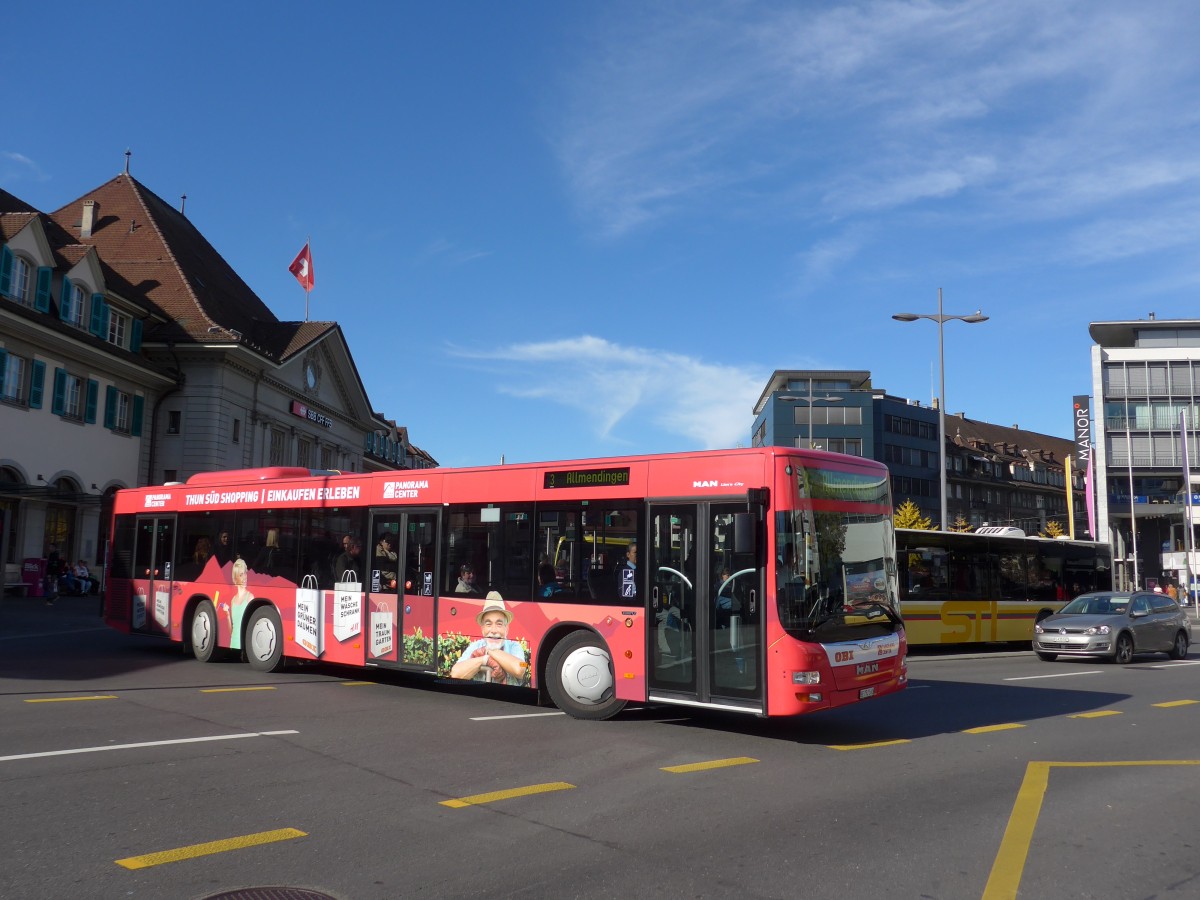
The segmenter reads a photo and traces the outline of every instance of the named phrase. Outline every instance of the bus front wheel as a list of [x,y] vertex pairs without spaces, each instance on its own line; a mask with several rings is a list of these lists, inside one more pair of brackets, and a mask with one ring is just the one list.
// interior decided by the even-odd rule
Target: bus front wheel
[[278,614],[272,606],[262,606],[255,610],[250,618],[247,629],[246,647],[247,661],[252,668],[261,672],[273,672],[281,667],[283,656],[282,628]]
[[547,669],[547,688],[551,698],[557,707],[575,718],[595,720],[608,719],[624,709],[625,701],[615,698],[615,682],[611,657],[603,641],[588,631],[577,631],[567,636],[555,646],[549,657]]
[[191,646],[193,654],[196,660],[206,663],[211,661],[215,658],[218,639],[217,619],[214,606],[211,601],[205,599],[198,604],[193,614],[190,631]]

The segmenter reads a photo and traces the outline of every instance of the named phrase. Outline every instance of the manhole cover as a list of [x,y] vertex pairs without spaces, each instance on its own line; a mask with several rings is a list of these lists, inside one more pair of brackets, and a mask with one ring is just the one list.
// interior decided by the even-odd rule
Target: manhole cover
[[301,888],[282,886],[267,886],[263,887],[252,887],[227,891],[204,898],[202,900],[337,900],[332,896],[322,892]]

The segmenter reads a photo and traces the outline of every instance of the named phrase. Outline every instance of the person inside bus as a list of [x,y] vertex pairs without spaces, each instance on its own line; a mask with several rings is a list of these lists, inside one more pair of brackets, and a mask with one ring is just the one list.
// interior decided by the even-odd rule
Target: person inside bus
[[228,530],[222,530],[218,536],[216,544],[213,550],[213,554],[216,558],[219,566],[223,567],[229,563],[233,558],[233,553],[231,539]]
[[281,557],[281,550],[279,542],[279,528],[269,528],[266,533],[265,542],[256,557],[252,568],[259,573],[271,575],[275,575],[275,569]]
[[212,543],[210,538],[202,535],[196,539],[191,556],[180,565],[179,569],[178,578],[182,580],[194,580],[199,578],[208,560],[212,554]]
[[716,579],[717,589],[715,600],[715,624],[717,629],[729,629],[731,618],[735,611],[740,611],[740,604],[734,596],[734,583],[730,576],[729,567],[723,567]]
[[478,595],[478,589],[475,582],[475,575],[472,565],[464,563],[460,567],[458,575],[458,580],[454,592],[459,594],[474,595]]
[[392,589],[396,587],[398,555],[395,548],[395,536],[389,531],[382,534],[376,546],[373,568],[378,569],[380,573],[381,583],[384,590]]
[[333,578],[335,582],[349,581],[344,576],[346,572],[353,572],[358,580],[362,581],[362,545],[360,539],[347,535],[343,542],[343,552],[336,557],[333,566]]
[[502,596],[493,590],[487,596],[481,610],[475,619],[481,628],[481,639],[471,642],[451,669],[450,678],[514,685],[524,685],[529,669],[525,651],[519,642],[507,639],[513,613],[506,608]]
[[548,563],[542,563],[538,568],[537,574],[538,582],[538,596],[542,598],[551,598],[562,593],[562,588],[558,581],[554,567]]
[[618,565],[616,573],[616,580],[617,596],[622,599],[631,599],[636,600],[638,596],[636,574],[638,547],[636,541],[631,541],[626,550],[625,559]]

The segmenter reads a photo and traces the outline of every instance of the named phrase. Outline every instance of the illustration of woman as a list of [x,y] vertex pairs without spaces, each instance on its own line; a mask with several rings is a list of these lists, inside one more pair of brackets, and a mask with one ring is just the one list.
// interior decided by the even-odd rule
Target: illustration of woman
[[218,613],[220,621],[224,623],[231,638],[231,646],[236,646],[233,639],[235,635],[239,636],[239,645],[242,622],[247,605],[253,597],[247,588],[247,564],[243,559],[239,558],[233,562],[231,569],[231,576],[234,588],[234,593],[229,601],[223,601],[218,604]]

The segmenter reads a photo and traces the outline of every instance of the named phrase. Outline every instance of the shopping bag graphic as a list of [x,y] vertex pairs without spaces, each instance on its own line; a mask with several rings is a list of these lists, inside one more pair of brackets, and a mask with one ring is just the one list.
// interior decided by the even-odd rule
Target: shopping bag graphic
[[323,652],[324,617],[323,594],[318,588],[318,583],[316,577],[310,574],[304,576],[300,587],[296,588],[295,615],[295,643],[313,656],[319,658]]
[[333,633],[336,640],[343,641],[361,633],[362,624],[362,608],[363,598],[362,585],[356,572],[347,569],[342,575],[341,580],[335,583],[334,588]]
[[132,627],[139,630],[144,628],[146,623],[147,598],[143,590],[139,588],[134,595],[133,602]]
[[370,614],[371,642],[370,652],[373,658],[380,658],[388,655],[392,652],[395,616],[386,602],[372,601]]
[[154,611],[154,620],[163,630],[168,630],[170,609],[170,593],[168,589],[157,587],[155,592]]

